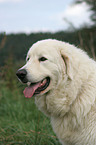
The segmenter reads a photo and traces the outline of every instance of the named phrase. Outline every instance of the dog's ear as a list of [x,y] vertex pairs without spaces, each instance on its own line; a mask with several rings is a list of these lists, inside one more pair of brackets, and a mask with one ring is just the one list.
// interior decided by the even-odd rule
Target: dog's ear
[[61,53],[61,57],[62,57],[66,67],[66,72],[70,80],[71,79],[72,81],[73,77],[73,71],[71,63],[70,57],[67,56],[63,51],[62,49]]

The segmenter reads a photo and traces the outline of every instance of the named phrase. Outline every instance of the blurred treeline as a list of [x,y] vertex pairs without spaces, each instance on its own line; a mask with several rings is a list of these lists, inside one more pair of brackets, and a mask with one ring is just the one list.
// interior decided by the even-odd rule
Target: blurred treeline
[[[32,33],[28,35],[26,34],[12,34],[6,35],[5,33],[1,33],[0,36],[0,64],[1,66],[4,65],[9,58],[9,57],[13,57],[13,61],[16,62],[24,60],[26,58],[26,54],[28,50],[32,45],[34,43],[38,41],[39,40],[47,39],[49,38],[61,40],[67,42],[68,42],[75,45],[80,48],[85,50],[86,51],[87,51],[90,56],[95,58],[95,54],[94,53],[96,53],[95,46],[96,48],[96,26],[92,26],[94,27],[88,28],[84,27],[78,30],[70,31],[62,31],[54,33]],[[93,51],[94,48],[94,52]]]

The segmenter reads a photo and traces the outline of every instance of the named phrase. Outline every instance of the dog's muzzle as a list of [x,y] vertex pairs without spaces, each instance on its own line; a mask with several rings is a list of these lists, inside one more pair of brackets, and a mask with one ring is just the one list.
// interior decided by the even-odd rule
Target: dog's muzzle
[[16,74],[19,79],[24,83],[27,83],[28,82],[27,77],[27,71],[25,69],[21,69],[17,71]]

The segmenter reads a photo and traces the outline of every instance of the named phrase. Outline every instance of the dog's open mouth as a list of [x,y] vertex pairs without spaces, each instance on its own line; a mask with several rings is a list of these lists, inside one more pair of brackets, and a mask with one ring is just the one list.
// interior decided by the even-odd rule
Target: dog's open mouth
[[31,83],[30,86],[26,87],[24,91],[23,90],[24,95],[26,98],[30,98],[34,95],[39,94],[43,91],[46,90],[50,83],[50,79],[51,78],[47,77],[46,78],[39,82],[35,83]]

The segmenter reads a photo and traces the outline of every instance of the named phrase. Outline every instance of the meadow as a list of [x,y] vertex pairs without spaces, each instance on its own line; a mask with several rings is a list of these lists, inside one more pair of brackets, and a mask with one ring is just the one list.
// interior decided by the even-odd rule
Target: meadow
[[59,141],[58,140],[52,130],[49,119],[42,114],[36,107],[34,102],[34,98],[28,99],[27,99],[24,97],[22,92],[23,90],[22,88],[13,90],[8,89],[6,86],[3,86],[0,90],[0,145],[60,145]]

